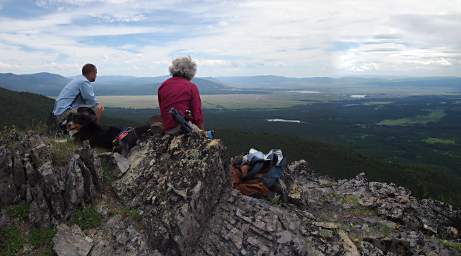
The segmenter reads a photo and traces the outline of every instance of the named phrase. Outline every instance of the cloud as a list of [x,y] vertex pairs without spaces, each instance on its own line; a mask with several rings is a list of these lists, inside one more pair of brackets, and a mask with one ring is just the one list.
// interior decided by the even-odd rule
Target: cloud
[[[461,75],[461,19],[461,1],[446,0],[421,2],[416,0],[396,0],[382,1],[350,0],[338,1],[333,5],[325,1],[279,0],[212,1],[208,0],[161,0],[157,1],[139,0],[35,0],[35,7],[26,6],[22,7],[20,1],[0,1],[9,15],[0,15],[0,61],[2,70],[22,73],[44,71],[75,74],[83,63],[94,62],[100,66],[101,74],[161,75],[167,73],[168,62],[175,56],[190,55],[198,60],[200,76],[270,74],[293,76],[313,76],[358,74]],[[37,16],[24,17],[20,8],[37,8]]]

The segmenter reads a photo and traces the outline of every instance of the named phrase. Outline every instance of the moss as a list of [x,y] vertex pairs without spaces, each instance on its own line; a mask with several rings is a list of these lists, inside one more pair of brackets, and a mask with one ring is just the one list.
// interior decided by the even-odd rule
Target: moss
[[29,212],[30,204],[26,203],[19,203],[19,204],[12,206],[7,209],[7,214],[10,218],[15,219],[22,221],[23,221],[27,220]]
[[101,215],[97,212],[95,208],[91,207],[86,207],[88,208],[82,208],[77,211],[76,212],[73,217],[73,222],[82,228],[83,230],[98,227],[101,223]]
[[51,141],[50,146],[51,156],[54,164],[58,165],[59,166],[66,166],[72,154],[74,154],[74,153],[77,148],[77,146],[73,141],[67,140],[63,142],[59,141]]
[[12,256],[17,255],[19,251],[23,248],[24,243],[24,239],[23,236],[20,231],[16,226],[12,227],[9,227],[4,229],[0,229],[0,256]]
[[461,243],[454,242],[446,240],[442,240],[442,244],[446,247],[453,249],[460,253],[461,253]]

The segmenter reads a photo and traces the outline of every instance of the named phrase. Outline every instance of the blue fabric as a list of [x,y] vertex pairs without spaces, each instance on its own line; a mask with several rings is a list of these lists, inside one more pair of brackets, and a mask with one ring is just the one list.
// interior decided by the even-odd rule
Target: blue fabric
[[271,168],[262,178],[263,184],[267,187],[269,188],[272,187],[277,180],[280,179],[284,171],[287,167],[287,162],[286,158],[283,158],[281,162]]
[[74,79],[65,86],[61,91],[56,100],[54,109],[52,113],[56,116],[63,114],[66,110],[78,107],[84,105],[91,107],[95,106],[98,103],[94,92],[93,87],[86,77],[82,75]]

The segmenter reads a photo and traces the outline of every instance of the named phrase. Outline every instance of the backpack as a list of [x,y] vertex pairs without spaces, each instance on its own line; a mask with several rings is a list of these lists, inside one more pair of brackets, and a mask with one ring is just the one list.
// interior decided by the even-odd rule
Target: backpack
[[137,144],[138,136],[134,128],[129,127],[123,131],[112,141],[113,147],[113,151],[121,154],[126,157],[128,154],[131,148],[135,146]]
[[278,193],[275,188],[276,188],[281,177],[287,166],[287,160],[283,155],[281,150],[272,150],[267,154],[265,155],[261,152],[250,148],[250,152],[241,159],[239,159],[232,164],[232,184],[233,188],[238,190],[243,194],[255,197],[270,197],[274,192]]

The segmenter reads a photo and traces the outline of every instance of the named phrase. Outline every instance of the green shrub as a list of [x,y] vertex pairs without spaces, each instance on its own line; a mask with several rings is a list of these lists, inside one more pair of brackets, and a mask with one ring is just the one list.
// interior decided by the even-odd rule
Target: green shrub
[[73,217],[73,222],[82,228],[83,230],[98,227],[101,223],[101,215],[97,212],[95,208],[91,207],[86,207],[88,208],[82,208],[77,211],[76,212]]
[[29,243],[35,248],[44,246],[49,247],[50,247],[52,243],[52,239],[56,233],[56,230],[53,228],[32,228],[29,234]]

